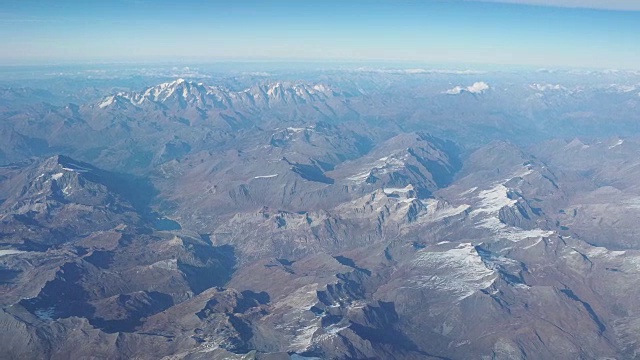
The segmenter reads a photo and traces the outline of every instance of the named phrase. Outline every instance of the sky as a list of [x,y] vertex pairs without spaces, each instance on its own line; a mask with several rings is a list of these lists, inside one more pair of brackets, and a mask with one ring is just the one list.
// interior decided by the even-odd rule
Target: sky
[[122,0],[100,1],[68,0],[47,1],[37,0],[3,0],[0,9],[0,64],[97,62],[155,62],[181,60],[205,61],[404,61],[446,64],[532,65],[542,67],[579,67],[621,69],[640,69],[640,0],[634,0],[371,0],[233,0],[229,1],[201,0]]

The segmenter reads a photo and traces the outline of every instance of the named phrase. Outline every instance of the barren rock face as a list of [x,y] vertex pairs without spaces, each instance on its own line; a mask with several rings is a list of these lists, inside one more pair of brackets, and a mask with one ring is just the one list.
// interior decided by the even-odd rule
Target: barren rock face
[[[15,92],[3,94],[13,105],[0,111],[0,189],[0,358],[219,359],[469,359],[634,358],[639,351],[640,227],[639,142],[626,122],[616,125],[621,137],[596,134],[589,140],[574,138],[584,128],[572,125],[567,114],[561,127],[550,118],[590,107],[602,90],[596,87],[571,93],[564,87],[545,97],[534,95],[548,88],[524,85],[510,93],[490,92],[443,94],[444,90],[420,93],[423,83],[384,75],[333,75],[322,75],[323,81],[280,81],[255,83],[236,77],[218,85],[178,79],[137,90],[113,92],[82,105],[58,106],[15,102]],[[627,93],[615,93],[616,101],[631,101]],[[603,125],[596,114],[589,124],[595,129]]]

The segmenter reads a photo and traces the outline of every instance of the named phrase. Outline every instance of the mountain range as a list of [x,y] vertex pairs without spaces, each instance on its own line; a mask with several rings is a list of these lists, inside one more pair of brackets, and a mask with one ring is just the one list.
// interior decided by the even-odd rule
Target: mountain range
[[43,103],[41,98],[17,105],[14,93],[6,92],[7,105],[0,112],[0,358],[219,359],[630,359],[638,356],[640,327],[637,296],[640,246],[636,240],[640,193],[636,173],[640,170],[636,88],[550,83],[530,75],[513,85],[484,74],[358,72],[308,76],[315,80],[232,78],[214,86],[181,78],[138,89],[121,89],[80,104]]

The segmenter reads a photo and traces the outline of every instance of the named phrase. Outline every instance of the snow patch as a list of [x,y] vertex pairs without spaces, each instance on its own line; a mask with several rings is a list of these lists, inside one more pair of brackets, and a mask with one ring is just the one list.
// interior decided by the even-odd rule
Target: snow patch
[[316,304],[318,300],[317,295],[318,284],[314,283],[302,287],[280,300],[274,305],[274,309],[289,308],[299,311],[303,312],[309,309]]
[[395,171],[400,170],[404,166],[409,154],[404,154],[402,157],[390,156],[383,157],[375,161],[360,172],[347,178],[347,180],[357,182],[361,182],[366,180],[369,176],[373,174],[378,175],[383,175]]
[[404,194],[414,190],[413,186],[414,185],[410,184],[403,188],[384,188],[383,191],[386,195],[389,195],[397,193]]
[[452,293],[460,301],[472,295],[477,291],[488,288],[497,278],[496,273],[485,264],[472,243],[462,243],[455,248],[442,252],[435,252],[425,249],[418,251],[416,258],[412,261],[413,269],[422,274],[410,277],[409,282],[418,288]]
[[473,187],[459,194],[461,196],[469,195],[470,194],[474,192],[478,189],[477,187]]
[[540,237],[533,243],[522,248],[522,249],[527,250],[534,247],[540,243],[542,242],[542,237]]
[[89,170],[81,167],[74,168],[62,167],[63,170],[73,172],[84,173],[89,172]]
[[22,251],[13,249],[3,249],[5,250],[0,250],[0,257],[4,256],[13,255],[17,254],[26,253],[26,251]]
[[289,346],[289,351],[304,351],[308,349],[308,347],[312,345],[313,341],[313,337],[316,332],[321,329],[321,326],[316,323],[302,328],[297,329],[294,338],[291,342]]
[[270,96],[274,96],[274,95],[278,89],[281,89],[282,87],[281,83],[277,82],[279,83],[277,83],[269,88],[267,91],[267,94]]
[[278,176],[278,174],[274,174],[270,175],[265,175],[255,176],[254,179],[260,179],[273,178]]
[[420,217],[432,222],[443,220],[443,219],[458,215],[470,208],[470,205],[465,204],[454,206],[442,201],[434,199],[428,199],[423,202],[426,206],[427,210],[426,214]]
[[330,88],[329,88],[323,84],[317,84],[313,86],[313,89],[319,92],[329,92],[330,90]]
[[483,82],[475,82],[474,84],[467,87],[457,86],[444,92],[446,94],[453,95],[457,95],[462,93],[467,92],[475,94],[480,94],[485,92],[485,91],[490,89],[490,87],[487,83]]
[[64,195],[70,195],[72,188],[70,185],[67,185],[62,191]]
[[177,259],[169,259],[167,260],[162,260],[154,263],[150,265],[149,266],[150,269],[160,269],[172,271],[176,271],[178,270]]
[[[519,241],[530,238],[545,237],[552,235],[554,231],[547,231],[540,229],[536,229],[526,230],[508,225],[502,222],[499,218],[499,213],[502,208],[506,207],[510,207],[516,204],[517,200],[511,199],[507,196],[508,190],[503,184],[498,184],[490,189],[481,191],[478,196],[479,200],[477,207],[469,215],[476,220],[476,226],[482,228],[487,229],[494,233],[497,237],[513,241]],[[516,176],[523,176],[530,173],[530,169],[516,174]]]
[[609,145],[609,149],[612,149],[623,144],[625,140],[619,139],[616,143],[610,146]]
[[111,105],[115,102],[115,96],[110,96],[106,98],[99,104],[99,108],[104,108]]
[[480,207],[472,211],[470,215],[474,216],[480,214],[497,214],[504,206],[511,206],[517,203],[516,200],[508,198],[507,194],[508,190],[503,184],[499,184],[488,190],[481,191],[478,196],[480,199],[479,203]]
[[614,257],[621,256],[626,254],[626,251],[612,251],[606,248],[593,246],[587,250],[587,255],[591,257]]

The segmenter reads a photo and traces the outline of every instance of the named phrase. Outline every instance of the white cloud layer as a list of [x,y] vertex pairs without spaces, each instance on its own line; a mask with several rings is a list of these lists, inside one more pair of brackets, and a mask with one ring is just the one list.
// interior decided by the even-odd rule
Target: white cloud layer
[[640,1],[636,0],[465,0],[470,1],[494,2],[515,4],[547,6],[556,7],[579,8],[599,9],[606,10],[636,11],[640,11]]
[[466,91],[467,92],[475,94],[479,94],[482,93],[487,90],[491,88],[490,87],[487,83],[483,82],[477,82],[472,85],[467,87],[457,86],[453,88],[446,91],[445,92],[446,94],[455,95],[459,94]]

